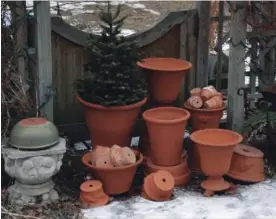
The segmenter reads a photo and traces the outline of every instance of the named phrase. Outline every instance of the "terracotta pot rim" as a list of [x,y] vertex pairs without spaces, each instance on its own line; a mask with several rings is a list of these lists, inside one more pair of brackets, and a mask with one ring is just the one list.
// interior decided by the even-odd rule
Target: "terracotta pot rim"
[[223,102],[223,106],[219,108],[211,109],[200,108],[198,109],[190,107],[187,103],[184,103],[184,107],[189,110],[191,111],[202,112],[217,112],[225,110],[226,106],[225,102],[224,104]]
[[[142,115],[144,119],[145,120],[149,122],[163,124],[173,124],[180,123],[189,119],[190,117],[190,112],[182,108],[172,107],[158,107],[156,108],[150,109],[145,111]],[[152,112],[154,116],[154,112],[163,111],[165,112],[169,110],[177,112],[181,112],[184,115],[179,118],[172,119],[168,120],[166,118],[166,120],[154,118],[155,117],[151,116]]]
[[112,110],[128,110],[139,107],[145,104],[147,100],[147,97],[146,97],[140,101],[136,103],[127,105],[119,106],[106,107],[101,105],[88,102],[82,99],[79,95],[80,94],[76,94],[76,97],[79,102],[84,106],[88,108],[93,108],[103,110],[109,111]]
[[[243,139],[243,137],[238,133],[230,130],[224,129],[204,129],[193,132],[190,136],[190,139],[194,142],[202,146],[209,147],[213,147],[226,146],[224,147],[235,145],[240,143]],[[204,140],[198,139],[198,135],[199,136],[203,133],[204,133],[207,132],[211,133],[215,135],[219,135],[219,133],[223,133],[232,135],[236,137],[231,140],[233,141],[225,141],[220,143],[208,142],[205,138]]]
[[129,169],[142,163],[143,159],[143,157],[142,153],[139,152],[139,160],[137,161],[133,164],[128,165],[124,166],[115,167],[109,168],[111,167],[97,167],[89,163],[89,162],[91,158],[91,153],[93,152],[87,152],[82,158],[82,160],[83,164],[90,168],[94,170],[107,171],[115,171]]
[[[137,64],[139,67],[150,70],[161,71],[165,71],[176,72],[188,70],[192,68],[192,63],[189,62],[185,60],[175,58],[163,57],[149,57],[151,58],[146,58],[141,61],[138,61]],[[160,61],[164,63],[165,62],[171,62],[171,66],[170,64],[169,67],[159,66],[154,63],[150,62],[151,61]],[[151,63],[143,63],[143,61],[148,61]],[[174,64],[175,66],[172,65]]]

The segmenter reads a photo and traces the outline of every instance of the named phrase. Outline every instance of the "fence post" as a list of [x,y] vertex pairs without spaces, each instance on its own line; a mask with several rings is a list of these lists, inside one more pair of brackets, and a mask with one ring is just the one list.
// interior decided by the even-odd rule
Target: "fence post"
[[[244,99],[243,95],[238,95],[237,91],[245,85],[244,79],[245,75],[244,73],[245,63],[244,59],[246,50],[244,45],[246,41],[246,28],[245,15],[246,11],[245,7],[240,8],[236,11],[232,10],[231,20],[230,35],[231,39],[229,60],[228,87],[228,95],[227,118],[227,127],[235,131],[240,132],[242,131],[244,122]],[[234,4],[240,4],[241,6],[245,6],[246,2],[237,2]]]
[[51,39],[51,28],[50,5],[50,1],[35,1],[34,4],[35,4],[34,8],[36,19],[36,40],[37,58],[36,62],[37,70],[36,75],[37,73],[38,91],[38,96],[37,100],[40,106],[44,106],[40,110],[41,116],[45,116],[48,120],[53,121],[53,110],[52,83],[53,85],[52,76],[52,62]]
[[209,45],[209,41],[210,19],[210,13],[211,1],[198,1],[197,3],[196,1],[196,6],[198,13],[199,24],[198,26],[199,30],[197,42],[197,56],[196,77],[196,86],[199,87],[203,87],[207,85],[208,85],[208,61]]

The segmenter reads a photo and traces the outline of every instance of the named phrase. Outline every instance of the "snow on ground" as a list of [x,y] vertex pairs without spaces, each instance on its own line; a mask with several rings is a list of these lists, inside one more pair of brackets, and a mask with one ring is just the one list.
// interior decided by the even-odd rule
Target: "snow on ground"
[[82,219],[200,219],[250,219],[271,219],[276,218],[276,209],[275,205],[276,201],[276,180],[272,180],[270,179],[258,184],[247,186],[243,186],[239,187],[237,194],[233,196],[229,195],[225,195],[209,197],[204,197],[202,194],[194,192],[190,192],[184,189],[175,189],[175,197],[173,200],[166,202],[154,202],[146,200],[139,196],[131,198],[130,200],[124,201],[115,201],[105,206],[82,210]]

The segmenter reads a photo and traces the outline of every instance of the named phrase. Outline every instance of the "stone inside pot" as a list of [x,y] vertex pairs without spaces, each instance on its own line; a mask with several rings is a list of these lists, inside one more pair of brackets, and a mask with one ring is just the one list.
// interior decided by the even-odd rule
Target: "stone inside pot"
[[246,145],[242,144],[238,144],[234,149],[234,153],[232,157],[230,170],[229,171],[227,175],[234,179],[247,182],[260,182],[264,180],[265,179],[264,162],[263,158],[264,156],[262,152],[256,148]]
[[12,130],[10,136],[9,142],[8,142],[10,146],[21,149],[33,150],[37,149],[41,149],[45,148],[50,147],[58,143],[60,139],[58,131],[55,125],[51,122],[43,118],[28,118],[22,120],[15,125]]
[[133,164],[126,165],[122,166],[108,167],[98,167],[94,165],[91,161],[91,157],[94,157],[90,154],[94,152],[89,152],[85,154],[82,158],[82,162],[88,167],[92,170],[92,174],[95,178],[96,179],[102,182],[105,193],[109,195],[115,195],[122,194],[128,192],[131,187],[136,171],[137,167],[142,163],[143,159],[143,155],[135,150],[134,154],[137,154],[136,158],[136,162]]

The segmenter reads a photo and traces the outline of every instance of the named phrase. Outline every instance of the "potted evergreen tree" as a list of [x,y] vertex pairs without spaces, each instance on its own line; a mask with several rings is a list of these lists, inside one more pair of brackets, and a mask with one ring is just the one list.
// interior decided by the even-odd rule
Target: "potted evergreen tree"
[[138,46],[135,41],[127,39],[121,35],[121,29],[127,16],[120,17],[121,8],[119,4],[114,14],[112,13],[110,3],[108,2],[107,10],[102,10],[99,15],[101,20],[101,25],[102,31],[100,36],[90,35],[88,50],[90,54],[89,60],[86,66],[89,73],[82,79],[76,81],[74,85],[77,93],[77,99],[83,106],[85,110],[86,123],[88,127],[92,143],[92,145],[112,146],[113,144],[117,144],[121,146],[129,146],[131,141],[131,136],[135,123],[140,111],[141,106],[144,105],[147,99],[147,91],[145,82],[138,74],[136,63],[141,60]]

